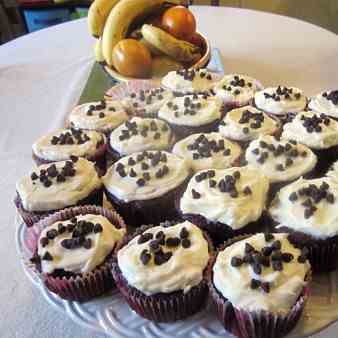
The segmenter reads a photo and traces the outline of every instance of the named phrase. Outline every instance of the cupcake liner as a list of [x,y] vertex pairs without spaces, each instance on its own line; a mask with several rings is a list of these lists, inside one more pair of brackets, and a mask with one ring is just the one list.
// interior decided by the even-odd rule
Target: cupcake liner
[[[213,266],[217,257],[217,253],[209,260],[208,267],[208,281],[209,291],[211,296],[219,319],[225,329],[239,338],[265,338],[269,337],[280,338],[284,336],[294,328],[300,318],[310,293],[308,285],[311,278],[311,270],[306,277],[307,285],[304,287],[302,292],[297,301],[287,314],[281,313],[274,313],[266,311],[248,311],[234,307],[231,302],[222,296],[215,287],[213,281]],[[227,242],[220,248],[218,252],[225,249],[228,246],[240,240],[250,237],[250,235],[243,235],[232,239]]]
[[324,175],[335,161],[338,159],[338,145],[334,146],[327,149],[310,149],[314,152],[318,159],[315,169],[315,172],[314,177],[320,177]]
[[[24,209],[20,196],[17,194],[14,200],[14,204],[15,204],[19,213],[27,227],[31,227],[40,220],[59,210],[52,210],[43,212],[35,211],[28,211]],[[76,203],[77,206],[84,205],[93,205],[102,206],[103,202],[103,186],[101,188],[93,190],[87,197],[81,200]],[[70,207],[72,206],[67,206]]]
[[[111,255],[109,255],[102,264],[96,267],[93,271],[82,274],[77,274],[67,273],[67,276],[58,275],[57,273],[52,274],[48,274],[40,272],[39,265],[35,266],[43,282],[48,289],[62,298],[67,300],[83,302],[99,296],[113,289],[115,285],[111,272]],[[88,205],[78,207],[68,208],[53,214],[48,217],[43,219],[34,226],[36,233],[40,234],[43,229],[56,222],[66,220],[78,215],[95,214],[105,216],[116,228],[127,228],[122,218],[114,211],[94,206]],[[35,255],[37,251],[38,242],[35,242]],[[35,238],[38,240],[38,236]]]
[[[95,163],[95,166],[98,172],[101,176],[105,174],[106,168],[106,160],[105,156],[106,150],[107,145],[104,143],[97,148],[95,154],[91,156],[83,156],[88,160]],[[43,164],[47,164],[57,162],[59,161],[49,160],[45,159],[38,156],[33,152],[32,157],[37,166],[39,166]]]
[[296,247],[301,249],[305,247],[309,250],[308,258],[311,264],[314,273],[325,273],[333,271],[338,268],[338,236],[334,236],[330,238],[324,239],[317,239],[310,235],[301,232],[295,231],[287,227],[282,227],[276,229],[276,232],[284,232],[289,233],[289,241]]
[[190,177],[188,178],[175,188],[163,195],[149,200],[142,200],[127,202],[120,200],[113,195],[106,189],[105,190],[106,197],[117,211],[117,212],[121,214],[128,226],[138,227],[143,224],[154,224],[162,222],[166,220],[172,220],[178,217],[178,214],[175,207],[175,198],[182,193],[189,181]]
[[[128,304],[136,313],[145,318],[155,322],[173,322],[184,319],[202,310],[208,299],[208,289],[206,279],[207,268],[205,268],[203,274],[204,278],[199,284],[193,287],[187,292],[185,293],[181,290],[169,293],[160,293],[148,296],[135,288],[129,285],[127,281],[123,276],[118,264],[116,253],[113,258],[112,269],[113,276],[117,287]],[[141,226],[133,235],[127,236],[124,239],[119,245],[115,251],[116,252],[138,235],[154,226]],[[204,232],[204,238],[208,241],[210,254],[213,254],[213,248],[210,240]]]

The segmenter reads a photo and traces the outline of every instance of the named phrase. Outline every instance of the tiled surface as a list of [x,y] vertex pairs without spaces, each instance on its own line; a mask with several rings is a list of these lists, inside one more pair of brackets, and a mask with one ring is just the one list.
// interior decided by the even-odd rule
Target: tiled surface
[[[298,18],[310,22],[338,33],[338,0],[218,0],[219,5],[224,6],[240,7],[270,12],[274,13]],[[212,2],[215,3],[215,1],[209,0],[192,0],[193,4],[200,5],[210,5]]]

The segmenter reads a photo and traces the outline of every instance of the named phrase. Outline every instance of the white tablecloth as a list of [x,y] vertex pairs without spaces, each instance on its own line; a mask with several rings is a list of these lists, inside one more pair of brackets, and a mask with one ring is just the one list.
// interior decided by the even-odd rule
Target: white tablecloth
[[[0,115],[1,119],[0,146],[0,263],[0,337],[30,337],[34,338],[51,337],[103,337],[78,326],[48,305],[37,290],[33,287],[23,273],[15,250],[13,225],[15,212],[12,201],[15,191],[15,183],[18,177],[31,168],[31,144],[40,135],[59,126],[68,110],[76,103],[88,77],[93,61],[92,49],[94,40],[88,36],[85,20],[79,20],[28,35],[0,47]],[[208,36],[213,46],[217,46],[222,52],[226,72],[237,72],[246,73],[258,78],[265,84],[282,84],[300,86],[309,96],[324,88],[335,88],[338,83],[338,37],[320,28],[291,19],[258,12],[223,8],[195,7],[193,12],[197,15],[199,30]],[[333,338],[338,336],[338,325],[334,325],[315,337]]]

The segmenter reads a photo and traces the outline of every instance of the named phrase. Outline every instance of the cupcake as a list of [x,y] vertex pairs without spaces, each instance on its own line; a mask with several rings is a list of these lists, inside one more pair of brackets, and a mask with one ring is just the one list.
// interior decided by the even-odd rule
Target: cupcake
[[161,83],[163,87],[172,91],[176,92],[185,93],[189,93],[205,91],[212,89],[215,84],[220,78],[216,75],[211,73],[205,69],[193,70],[195,69],[181,69],[183,70],[173,71],[169,72],[166,76],[164,76]]
[[131,120],[126,122],[112,132],[109,138],[107,153],[108,162],[115,161],[124,156],[137,152],[148,150],[168,150],[172,145],[174,141],[174,137],[171,129],[166,122],[158,119],[134,117]]
[[68,160],[73,156],[82,157],[94,162],[101,170],[105,170],[105,164],[106,138],[103,134],[96,131],[77,130],[72,128],[70,129],[58,129],[39,138],[32,146],[33,158],[37,165],[45,164],[59,161]]
[[184,319],[201,310],[207,301],[208,291],[205,275],[208,262],[212,249],[207,239],[201,230],[192,223],[186,221],[181,223],[168,223],[142,228],[133,235],[123,241],[114,257],[112,268],[114,279],[119,290],[131,308],[141,316],[155,322],[173,322]]
[[309,251],[309,259],[314,271],[329,271],[337,269],[338,259],[338,212],[337,208],[338,192],[338,182],[328,177],[308,180],[301,178],[280,190],[273,201],[271,206],[269,212],[274,221],[278,224],[277,230],[290,233],[290,241],[298,247],[302,248],[306,247]]
[[73,157],[71,161],[63,161],[50,164],[41,165],[33,170],[27,175],[22,177],[16,184],[16,193],[15,204],[26,225],[30,227],[42,218],[53,212],[67,207],[90,204],[102,206],[103,185],[96,171],[93,163],[85,159]]
[[178,142],[174,146],[172,152],[186,160],[190,168],[195,172],[205,169],[224,169],[229,167],[238,166],[240,162],[241,150],[240,146],[236,143],[228,140],[219,133],[215,132],[207,133],[193,134]]
[[122,239],[126,232],[124,223],[120,216],[113,211],[93,206],[82,206],[84,207],[69,208],[54,214],[40,221],[35,227],[39,233],[33,258],[31,260],[39,273],[44,284],[50,291],[67,300],[83,302],[102,295],[115,287],[111,271],[111,265],[113,250]]
[[326,172],[329,167],[338,157],[338,122],[324,114],[315,113],[311,111],[306,111],[298,114],[293,118],[291,122],[284,124],[283,129],[282,138],[291,140],[295,140],[309,147],[318,157],[318,163],[316,169],[316,174],[319,176],[325,172]]
[[274,117],[272,117],[265,113],[251,106],[245,106],[240,108],[234,109],[228,112],[224,118],[220,123],[219,128],[219,132],[225,137],[231,140],[237,141],[244,147],[251,141],[258,138],[261,135],[278,135],[280,131],[281,125],[279,121]]
[[127,97],[121,101],[122,106],[130,113],[133,115],[137,115],[147,117],[156,117],[159,110],[163,105],[174,97],[173,93],[171,91],[160,88],[155,88],[147,90],[141,90],[137,92],[133,92]]
[[275,193],[283,186],[295,180],[300,177],[305,175],[309,177],[314,175],[314,171],[317,161],[316,155],[306,146],[293,140],[279,140],[272,136],[268,135],[264,135],[253,141],[249,145],[245,154],[245,159],[248,165],[264,174],[269,179],[271,184],[270,197],[272,198]]
[[207,170],[201,171],[194,175],[189,182],[187,188],[177,203],[183,218],[199,226],[209,234],[215,245],[219,244],[230,238],[243,233],[249,233],[262,231],[264,225],[263,218],[263,212],[265,211],[269,182],[267,178],[258,170],[246,167],[234,167],[229,169],[217,170]]
[[158,115],[159,118],[165,120],[172,128],[176,136],[180,139],[196,133],[205,133],[215,131],[224,114],[223,112],[221,100],[212,96],[197,94],[192,95],[186,95],[181,97],[177,97],[171,100],[160,109]]
[[311,98],[309,104],[309,108],[314,111],[324,114],[333,118],[337,120],[338,118],[338,90],[333,90],[331,91],[325,91]]
[[276,115],[283,121],[287,120],[288,115],[304,111],[307,106],[307,99],[300,89],[293,87],[287,87],[279,86],[277,87],[270,87],[256,93],[254,97],[254,101],[255,105],[258,109],[262,110],[269,114]]
[[175,198],[185,187],[190,175],[190,171],[185,160],[177,156],[165,151],[143,151],[122,158],[110,167],[103,179],[106,195],[108,199],[125,220],[128,225],[134,226],[138,226],[142,224],[154,224],[166,220],[173,220],[177,215],[175,208]]
[[279,338],[284,336],[294,328],[300,318],[309,294],[309,281],[311,277],[310,267],[305,254],[290,243],[286,234],[258,234],[235,239],[221,248],[211,260],[208,269],[208,281],[210,293],[219,319],[225,329],[239,338],[246,338],[250,337],[261,338],[274,337]]
[[215,85],[214,89],[216,96],[220,98],[224,103],[225,109],[228,111],[235,108],[242,107],[248,105],[252,103],[256,92],[263,89],[263,87],[260,82],[253,78],[248,76],[237,74],[230,74],[225,76]]
[[108,134],[113,130],[124,122],[128,120],[128,116],[126,111],[118,101],[107,101],[101,100],[103,101],[86,103],[77,106],[72,110],[68,118],[70,126],[76,129],[92,130]]

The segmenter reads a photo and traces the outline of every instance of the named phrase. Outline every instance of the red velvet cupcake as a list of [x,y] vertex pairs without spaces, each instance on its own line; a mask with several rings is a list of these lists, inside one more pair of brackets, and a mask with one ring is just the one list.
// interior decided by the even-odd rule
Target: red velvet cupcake
[[261,338],[274,337],[279,338],[284,336],[294,328],[300,318],[309,294],[308,286],[311,275],[310,265],[305,255],[288,241],[287,234],[258,234],[251,236],[242,236],[229,241],[211,258],[208,269],[208,282],[211,296],[215,305],[218,317],[225,329],[239,338]]
[[125,239],[119,247],[112,264],[113,277],[119,290],[131,308],[143,317],[156,322],[173,322],[184,319],[201,310],[207,301],[208,291],[205,275],[209,257],[212,252],[212,248],[208,239],[199,228],[189,222],[175,223],[167,222],[158,226],[142,227],[133,235]]
[[121,217],[113,211],[93,206],[85,206],[65,209],[42,220],[35,225],[35,230],[40,232],[36,246],[35,254],[31,260],[47,288],[52,292],[67,300],[83,302],[102,295],[115,287],[111,272],[111,260],[114,249],[126,233],[125,225]]
[[102,206],[103,194],[103,185],[96,171],[93,163],[83,158],[72,157],[71,161],[63,161],[41,165],[19,180],[16,186],[17,194],[15,200],[15,204],[26,225],[30,227],[44,217],[56,211],[72,206],[76,206],[89,204]]

